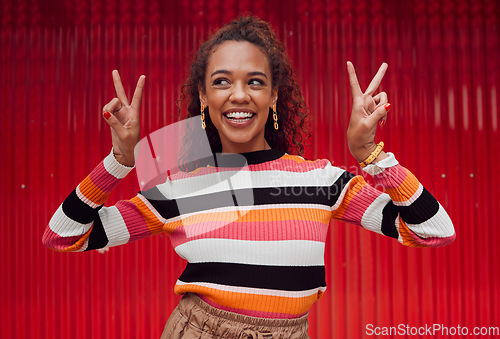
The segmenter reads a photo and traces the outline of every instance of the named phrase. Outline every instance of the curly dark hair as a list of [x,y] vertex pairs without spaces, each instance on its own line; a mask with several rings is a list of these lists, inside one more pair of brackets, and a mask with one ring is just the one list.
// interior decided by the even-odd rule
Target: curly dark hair
[[[304,141],[310,137],[308,118],[309,111],[306,105],[300,89],[293,76],[293,70],[289,59],[285,51],[284,45],[277,37],[268,23],[258,18],[250,16],[242,16],[219,29],[206,41],[199,48],[191,65],[190,74],[183,86],[178,104],[180,119],[186,119],[200,115],[201,104],[199,97],[199,88],[205,89],[205,77],[208,60],[214,48],[226,41],[247,41],[259,47],[268,57],[272,75],[272,90],[278,89],[278,98],[276,106],[279,125],[279,129],[275,130],[271,111],[265,126],[265,138],[271,147],[292,154],[302,155],[304,150]],[[212,152],[222,152],[222,147],[219,135],[206,108],[205,113],[206,131]],[[199,149],[196,145],[189,145],[189,133],[186,133],[184,145],[184,151],[180,158],[197,159],[190,154]],[[187,115],[183,115],[183,111],[187,111]]]

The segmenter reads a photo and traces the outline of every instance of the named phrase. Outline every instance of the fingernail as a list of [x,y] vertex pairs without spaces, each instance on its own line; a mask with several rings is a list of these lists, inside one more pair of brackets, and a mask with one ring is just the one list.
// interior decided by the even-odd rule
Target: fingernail
[[385,110],[388,111],[390,110],[391,106],[391,105],[392,104],[388,103],[384,105]]
[[381,127],[385,125],[385,120],[381,120],[383,121],[380,121],[379,125],[381,126]]
[[106,120],[107,120],[111,117],[111,113],[110,113],[106,111],[103,113],[103,114]]

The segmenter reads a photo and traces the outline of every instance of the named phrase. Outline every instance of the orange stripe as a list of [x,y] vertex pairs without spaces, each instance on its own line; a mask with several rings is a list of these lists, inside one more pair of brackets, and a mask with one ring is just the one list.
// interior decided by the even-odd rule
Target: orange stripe
[[[192,171],[188,173],[190,174],[196,174],[203,168],[201,167],[197,168]],[[206,167],[215,168],[212,166],[208,166]]]
[[399,226],[399,232],[401,236],[403,241],[403,245],[410,247],[426,247],[426,246],[415,241],[411,235],[411,231],[403,220],[400,219]]
[[308,216],[308,219],[319,220],[326,225],[328,225],[331,217],[331,212],[327,210],[315,209],[310,209],[306,210],[298,208],[271,208],[267,209],[262,209],[246,211],[236,211],[216,212],[210,211],[186,217],[180,220],[164,224],[164,229],[168,229],[171,232],[180,226],[187,226],[198,223],[205,222],[264,222],[290,220],[299,220],[300,216]]
[[276,160],[291,160],[297,163],[309,163],[313,164],[323,160],[324,159],[310,160],[304,159],[299,156],[295,155],[293,155],[285,154],[285,155],[278,159]]
[[135,204],[144,220],[148,228],[152,234],[157,234],[163,232],[163,224],[156,216],[146,205],[140,198],[136,196],[129,201]]
[[105,193],[96,186],[95,186],[93,182],[91,181],[90,176],[88,176],[80,183],[79,188],[81,193],[89,200],[95,204],[100,205],[104,204],[104,203],[107,199],[110,193]]
[[398,188],[385,189],[386,193],[390,196],[393,201],[400,202],[408,201],[417,191],[419,187],[419,182],[415,176],[411,172],[407,170],[407,176],[403,181]]
[[177,228],[183,226],[183,224],[182,220],[178,220],[173,222],[168,222],[163,225],[163,229],[167,234],[167,236],[171,236],[169,235]]
[[89,236],[93,228],[93,225],[92,225],[88,232],[85,233],[76,243],[71,246],[70,246],[63,250],[57,250],[60,252],[75,252],[81,249],[84,244],[86,240]]
[[342,219],[343,216],[350,202],[361,190],[366,184],[366,183],[363,177],[358,175],[351,180],[345,194],[342,202],[340,206],[335,210],[333,214],[333,218],[338,219]]
[[203,286],[189,284],[187,285],[176,285],[173,291],[177,294],[182,294],[188,292],[192,292],[207,296],[211,300],[219,305],[246,310],[254,311],[282,313],[298,315],[306,313],[314,302],[316,302],[323,293],[316,293],[310,296],[297,298],[273,296],[224,291]]
[[297,162],[295,163],[312,162],[301,158],[295,155],[292,155],[286,154],[277,160],[291,160]]

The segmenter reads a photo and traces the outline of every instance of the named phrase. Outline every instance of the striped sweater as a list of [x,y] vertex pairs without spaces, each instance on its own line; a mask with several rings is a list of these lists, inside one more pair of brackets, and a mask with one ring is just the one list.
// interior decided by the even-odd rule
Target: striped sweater
[[111,154],[90,173],[64,201],[50,221],[43,236],[43,244],[57,251],[76,252],[120,245],[162,232],[168,235],[176,252],[189,263],[176,283],[175,293],[196,292],[208,303],[221,309],[252,316],[271,318],[294,318],[305,314],[326,289],[324,259],[325,242],[331,218],[341,220],[396,239],[404,245],[415,247],[441,246],[452,242],[455,237],[453,225],[445,210],[408,170],[398,164],[393,155],[366,169],[374,176],[375,185],[384,188],[384,193],[367,184],[363,178],[331,165],[328,160],[310,161],[274,149],[243,154],[218,154],[212,164],[189,173],[179,172],[171,176],[165,183],[140,193],[130,200],[118,202],[115,206],[103,207],[108,195],[130,169],[119,164]]

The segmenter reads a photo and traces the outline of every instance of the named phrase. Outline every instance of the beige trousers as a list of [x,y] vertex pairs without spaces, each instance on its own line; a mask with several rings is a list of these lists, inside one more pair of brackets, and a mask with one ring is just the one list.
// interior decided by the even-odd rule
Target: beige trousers
[[258,339],[295,339],[310,338],[307,333],[308,327],[307,314],[299,318],[293,319],[271,319],[252,317],[226,311],[215,308],[208,304],[195,294],[191,293],[187,293],[182,297],[178,306],[174,309],[165,326],[161,339],[174,339],[183,338],[188,339],[195,338],[205,339],[220,338],[243,339],[247,338]]

